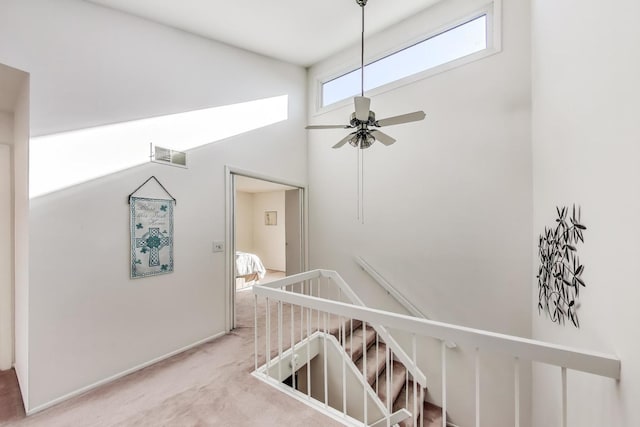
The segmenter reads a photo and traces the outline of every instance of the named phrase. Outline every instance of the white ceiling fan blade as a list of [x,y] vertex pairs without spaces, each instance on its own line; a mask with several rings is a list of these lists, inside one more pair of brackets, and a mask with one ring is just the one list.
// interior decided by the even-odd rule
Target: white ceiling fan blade
[[369,118],[370,104],[371,99],[366,97],[360,96],[354,97],[355,111],[355,116],[357,120],[366,122]]
[[355,133],[350,133],[336,144],[335,144],[332,148],[336,149],[341,147],[347,143],[352,137],[354,134]]
[[383,119],[376,121],[375,126],[380,127],[394,125],[411,122],[423,120],[426,116],[423,111],[417,111],[411,113],[405,114]]
[[372,130],[370,133],[376,140],[387,146],[388,146],[392,144],[397,141],[396,140],[388,135],[380,131],[376,130]]
[[348,129],[352,127],[349,125],[309,125],[304,128],[306,129]]

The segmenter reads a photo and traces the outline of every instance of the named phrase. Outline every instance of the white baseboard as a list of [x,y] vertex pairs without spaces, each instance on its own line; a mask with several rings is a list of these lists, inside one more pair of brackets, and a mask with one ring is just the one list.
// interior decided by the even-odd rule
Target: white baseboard
[[223,331],[199,341],[176,350],[121,372],[69,393],[38,406],[34,408],[26,408],[26,415],[28,416],[44,410],[60,403],[74,397],[78,396],[96,388],[114,381],[118,379],[176,355],[218,338],[226,334],[227,333]]

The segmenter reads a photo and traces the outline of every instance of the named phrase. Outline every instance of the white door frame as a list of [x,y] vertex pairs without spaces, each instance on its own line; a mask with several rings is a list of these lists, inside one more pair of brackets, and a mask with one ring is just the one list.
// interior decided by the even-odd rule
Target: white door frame
[[13,164],[13,147],[0,141],[0,200],[0,231],[4,238],[0,245],[0,370],[8,370],[13,366],[14,360],[14,290],[14,264],[15,260],[14,251],[14,208],[13,195],[14,187]]
[[225,228],[226,232],[225,237],[225,297],[226,303],[225,330],[228,332],[235,327],[235,223],[235,189],[233,175],[235,175],[267,181],[300,189],[303,194],[302,200],[301,225],[301,233],[302,251],[301,255],[303,272],[308,269],[308,244],[307,240],[308,232],[308,189],[306,185],[296,182],[278,177],[269,176],[253,171],[226,165],[225,168],[225,201],[226,205],[225,222]]

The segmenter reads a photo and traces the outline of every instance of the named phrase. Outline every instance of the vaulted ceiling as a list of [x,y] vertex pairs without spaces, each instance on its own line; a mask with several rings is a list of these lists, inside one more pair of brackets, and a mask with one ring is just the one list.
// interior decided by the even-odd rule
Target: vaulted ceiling
[[[360,8],[355,0],[243,0],[239,1],[217,0],[86,0],[93,3],[122,11],[172,27],[298,65],[309,66],[356,43],[359,39],[361,21]],[[366,33],[372,34],[399,22],[441,0],[369,0],[366,9]]]

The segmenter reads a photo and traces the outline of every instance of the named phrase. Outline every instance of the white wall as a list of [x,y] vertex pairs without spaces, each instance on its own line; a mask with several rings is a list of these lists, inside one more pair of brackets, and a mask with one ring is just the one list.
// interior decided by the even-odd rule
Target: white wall
[[255,253],[254,246],[254,234],[253,230],[254,226],[254,197],[253,193],[251,193],[236,191],[236,209],[235,213],[236,227],[236,232],[235,236],[236,240],[236,250],[251,253]]
[[[289,120],[189,152],[189,170],[148,164],[31,200],[28,307],[29,314],[21,323],[28,324],[29,392],[28,411],[35,411],[63,397],[163,355],[225,331],[226,314],[224,256],[211,253],[212,241],[225,238],[224,165],[230,165],[295,182],[306,182],[306,154],[304,126],[305,70],[80,1],[6,0],[0,18],[0,61],[31,72],[31,132],[42,134],[288,94]],[[178,200],[175,212],[175,273],[136,281],[128,279],[129,236],[127,195],[152,174],[156,176]]]
[[[285,214],[285,191],[276,191],[270,192],[255,193],[253,196],[254,201],[253,208],[253,229],[254,237],[253,244],[255,253],[259,255],[264,264],[267,269],[282,271],[286,271],[286,257]],[[265,225],[265,211],[277,211],[277,226]]]
[[[336,151],[329,148],[344,135],[344,131],[309,131],[310,240],[310,267],[336,269],[366,302],[375,307],[392,307],[385,295],[354,263],[353,256],[362,255],[397,289],[436,320],[529,337],[531,322],[531,233],[532,215],[530,125],[530,2],[503,2],[503,52],[372,97],[372,108],[378,118],[424,109],[428,118],[422,122],[392,127],[385,131],[399,141],[389,148],[377,144],[364,152],[365,169],[364,192],[365,224],[360,224],[356,218],[356,150],[348,146]],[[513,426],[513,376],[507,360],[485,353],[484,360],[482,425]],[[399,43],[459,18],[472,2],[455,0],[441,3],[382,34],[370,37],[366,43],[367,55],[376,55],[375,49],[388,49],[391,42]],[[473,425],[473,352],[468,349],[453,350],[449,382],[452,391],[448,402],[453,421],[461,425]],[[341,66],[357,60],[359,52],[356,48],[311,68],[308,88],[311,109],[315,100],[316,76],[339,71]],[[351,105],[308,117],[312,124],[346,123],[352,110]],[[431,399],[439,402],[439,365],[431,359],[427,369]],[[522,422],[527,423],[530,396],[524,379]],[[528,377],[525,365],[522,378]]]
[[[634,0],[619,0],[605,4],[598,2],[533,0],[533,110],[534,242],[545,226],[553,224],[555,207],[575,203],[582,207],[582,220],[586,226],[585,241],[578,249],[580,258],[585,266],[584,278],[587,286],[580,294],[580,329],[555,325],[543,315],[533,314],[533,334],[534,338],[618,355],[622,362],[621,382],[569,372],[569,425],[585,427],[605,425],[627,427],[640,425],[640,414],[636,405],[640,400],[640,343],[635,332],[640,321],[637,266],[640,256],[638,220],[640,213],[639,181],[640,133],[640,58],[637,53],[640,30],[636,22],[640,12],[640,3]],[[533,404],[534,426],[560,425],[560,370],[537,365],[534,371]],[[537,298],[537,284],[533,282],[534,305]]]
[[[266,268],[281,271],[286,271],[286,261],[285,210],[285,191],[251,193],[237,191],[236,196],[236,250],[258,254]],[[277,211],[277,226],[265,226],[265,211]]]
[[13,361],[13,243],[13,203],[12,152],[10,146],[0,143],[0,370],[11,369]]

